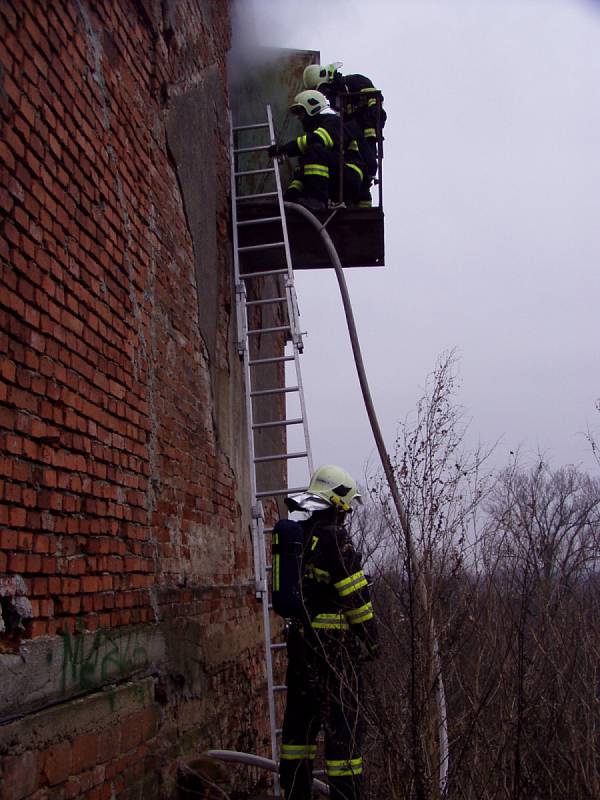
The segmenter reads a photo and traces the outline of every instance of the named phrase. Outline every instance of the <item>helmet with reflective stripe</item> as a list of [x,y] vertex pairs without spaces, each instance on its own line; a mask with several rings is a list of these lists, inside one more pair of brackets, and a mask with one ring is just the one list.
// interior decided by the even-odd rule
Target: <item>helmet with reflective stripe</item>
[[305,68],[303,75],[304,86],[308,89],[317,89],[324,84],[331,83],[338,68],[342,66],[342,62],[335,62],[328,65],[313,64]]
[[333,507],[345,512],[350,510],[352,501],[362,502],[356,483],[350,475],[340,467],[335,465],[325,465],[318,468],[313,474],[306,492],[293,498],[295,505],[306,511],[313,511]]
[[330,107],[329,101],[322,93],[315,90],[305,90],[296,95],[290,109],[293,114],[303,110],[311,117],[320,113]]

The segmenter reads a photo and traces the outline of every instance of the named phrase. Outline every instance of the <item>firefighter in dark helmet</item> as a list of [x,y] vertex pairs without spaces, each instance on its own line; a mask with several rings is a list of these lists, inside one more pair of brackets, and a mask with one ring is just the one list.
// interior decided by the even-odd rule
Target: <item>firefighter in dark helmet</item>
[[362,185],[367,174],[372,168],[370,151],[359,128],[355,125],[341,125],[339,114],[331,109],[329,101],[320,91],[307,90],[297,94],[289,110],[300,122],[304,132],[287,143],[270,145],[268,152],[271,157],[283,156],[298,157],[298,168],[284,195],[284,199],[301,204],[312,210],[326,209],[329,200],[335,201],[339,200],[339,170],[343,169],[343,199],[348,204],[358,203]]
[[[376,654],[377,645],[375,625],[367,580],[361,566],[361,555],[354,548],[344,522],[353,502],[361,500],[356,483],[346,471],[335,465],[325,465],[316,470],[305,493],[286,499],[289,510],[299,510],[311,514],[304,522],[282,520],[275,525],[273,556],[274,587],[282,594],[288,591],[293,607],[296,597],[301,598],[289,623],[287,639],[288,665],[286,680],[288,690],[281,745],[280,778],[285,800],[310,800],[317,734],[324,727],[326,769],[332,800],[359,800],[362,771],[361,663]],[[298,587],[279,586],[280,576],[287,574],[278,561],[286,559],[283,541],[290,532],[294,535],[298,533]],[[276,610],[279,597],[275,591],[273,605]]]

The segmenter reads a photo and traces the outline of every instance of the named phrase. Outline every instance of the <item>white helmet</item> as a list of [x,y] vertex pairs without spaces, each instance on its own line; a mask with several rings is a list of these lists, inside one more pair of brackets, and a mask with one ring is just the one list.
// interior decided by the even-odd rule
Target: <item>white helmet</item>
[[324,84],[331,83],[338,68],[342,66],[342,62],[334,62],[328,65],[313,64],[306,67],[303,73],[303,80],[304,86],[308,89],[317,89]]
[[306,112],[308,116],[315,116],[326,109],[330,108],[329,100],[320,92],[313,90],[304,90],[295,96],[294,100],[290,107],[291,113],[296,113],[302,109]]
[[354,480],[347,472],[337,465],[325,465],[318,468],[313,474],[306,492],[291,498],[294,504],[304,511],[310,512],[334,507],[344,512],[350,511],[352,501],[362,502],[361,498]]

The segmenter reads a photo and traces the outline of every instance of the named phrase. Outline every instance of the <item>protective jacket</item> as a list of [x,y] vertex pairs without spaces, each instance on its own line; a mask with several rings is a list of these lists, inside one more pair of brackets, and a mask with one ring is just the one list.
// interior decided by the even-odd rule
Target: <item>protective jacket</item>
[[345,526],[318,523],[313,526],[308,526],[304,552],[302,589],[305,614],[301,621],[307,632],[314,636],[325,630],[336,630],[349,631],[370,649],[376,645],[376,633],[372,605],[369,597],[368,582],[361,565],[362,555],[355,550]]
[[365,658],[375,654],[377,646],[376,628],[367,580],[361,565],[361,555],[355,550],[346,528],[322,519],[319,511],[302,525],[304,536],[301,573],[302,610],[289,626],[288,639],[287,701],[282,736],[280,774],[286,800],[309,800],[311,796],[312,770],[318,732],[324,725],[326,767],[332,800],[358,800],[362,773],[361,745],[363,728],[360,707],[361,682],[360,665]]
[[343,112],[345,124],[355,124],[363,139],[364,145],[361,149],[361,156],[365,164],[365,175],[359,190],[358,205],[362,207],[370,207],[372,203],[370,188],[377,171],[378,157],[378,138],[382,131],[386,120],[386,114],[382,107],[378,108],[378,101],[374,94],[378,91],[369,78],[360,74],[343,75],[336,71],[332,82],[318,87],[329,100],[332,106]]
[[317,145],[323,146],[329,151],[339,151],[340,123],[339,116],[327,108],[326,112],[310,117],[306,117],[304,124],[305,132],[281,147],[281,151],[291,157],[303,155],[311,145]]
[[376,161],[360,127],[356,122],[350,120],[342,126],[339,115],[328,110],[313,117],[306,117],[304,124],[306,131],[280,147],[279,152],[291,157],[299,157],[300,165],[286,193],[286,199],[295,200],[294,193],[307,195],[323,201],[339,199],[339,183],[340,149],[343,153],[344,174],[343,179],[343,199],[350,204],[358,200],[363,182],[366,176],[376,170]]
[[[378,119],[377,100],[374,93],[378,92],[371,80],[365,76],[360,74],[343,75],[337,71],[331,84],[323,84],[320,89],[330,101],[335,108],[342,98],[344,104],[343,111],[345,120],[356,119],[366,139],[371,140],[375,145],[377,138],[377,127]],[[382,130],[386,120],[385,111],[381,108],[379,115],[379,123]]]

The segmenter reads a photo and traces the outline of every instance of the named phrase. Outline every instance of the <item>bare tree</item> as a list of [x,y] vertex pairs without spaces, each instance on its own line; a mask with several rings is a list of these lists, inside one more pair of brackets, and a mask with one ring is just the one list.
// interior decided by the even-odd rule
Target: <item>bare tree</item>
[[[598,441],[597,435],[595,435],[593,431],[588,428],[588,433],[587,431],[586,437],[591,446],[592,452],[598,464],[600,465],[600,445]],[[595,405],[596,410],[600,413],[600,399],[597,399]]]
[[[382,630],[382,658],[371,667],[366,713],[369,721],[368,796],[404,799],[440,797],[436,772],[440,764],[439,711],[436,694],[441,663],[448,716],[449,748],[446,796],[471,800],[529,800],[600,797],[600,559],[600,480],[572,466],[552,469],[541,457],[533,468],[523,469],[517,457],[495,477],[484,472],[486,452],[465,453],[465,422],[454,402],[456,382],[452,355],[439,362],[411,421],[400,428],[393,462],[418,554],[415,580],[423,580],[426,600],[410,589],[405,542],[381,476],[372,481],[369,505],[355,520],[362,536]],[[436,663],[435,640],[440,644]]]
[[452,352],[441,358],[417,406],[414,420],[401,425],[392,462],[414,541],[416,555],[413,575],[402,531],[383,476],[375,476],[371,490],[371,517],[380,520],[366,530],[367,543],[375,550],[370,557],[376,574],[376,588],[386,664],[378,672],[377,688],[371,697],[373,750],[378,768],[373,794],[395,797],[410,797],[413,789],[416,797],[433,798],[447,795],[449,770],[446,735],[448,724],[443,675],[455,649],[459,646],[467,601],[458,597],[462,589],[457,578],[465,568],[473,544],[475,512],[487,490],[487,477],[481,474],[487,453],[465,451],[466,426],[461,409],[455,403],[456,382],[456,359]]
[[496,717],[504,722],[495,735],[496,761],[501,764],[506,797],[597,797],[597,756],[582,762],[580,753],[596,749],[595,737],[588,739],[598,714],[596,674],[600,630],[591,611],[595,607],[600,537],[600,482],[571,466],[552,471],[541,459],[529,472],[520,469],[517,460],[502,473],[488,505],[489,521],[484,533],[484,562],[491,589],[489,596],[497,602],[495,635],[501,637],[505,656],[495,701]]

